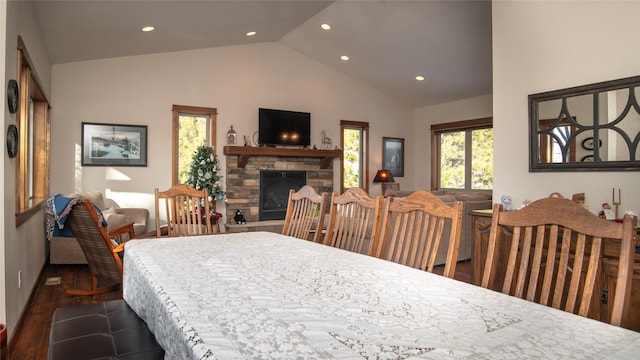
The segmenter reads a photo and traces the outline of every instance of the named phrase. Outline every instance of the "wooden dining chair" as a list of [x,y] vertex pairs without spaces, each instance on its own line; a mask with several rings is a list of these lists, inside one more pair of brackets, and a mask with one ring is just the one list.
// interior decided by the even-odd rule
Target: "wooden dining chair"
[[[164,191],[155,190],[155,204],[156,228],[157,236],[167,236],[171,237],[213,234],[213,229],[210,215],[210,209],[207,190],[198,190],[186,184],[177,184]],[[166,226],[161,226],[160,219],[160,208],[164,209],[167,223]]]
[[297,191],[290,189],[284,224],[282,234],[316,242],[321,242],[323,239],[323,228],[326,206],[327,193],[318,194],[310,185],[305,185]]
[[617,280],[614,294],[609,294],[609,301],[613,301],[610,324],[620,326],[630,299],[637,218],[631,215],[625,215],[622,223],[601,219],[578,204],[563,198],[545,198],[534,202],[519,211],[504,212],[500,204],[494,205],[485,266],[481,286],[494,288],[505,293],[586,317],[593,299],[598,267],[602,265],[604,245],[615,250],[618,261]]
[[334,192],[331,201],[328,225],[323,243],[327,245],[347,250],[364,254],[371,255],[379,237],[379,233],[381,222],[381,214],[385,199],[380,195],[374,198],[370,197],[362,188],[350,188],[340,195]]
[[446,246],[446,255],[443,275],[450,278],[454,277],[458,253],[462,223],[462,202],[456,200],[451,207],[431,193],[426,191],[415,191],[406,198],[394,199],[385,203],[382,215],[381,235],[373,255],[380,258],[427,271],[432,272],[441,246]]
[[[123,266],[121,257],[124,250],[125,242],[118,244],[112,238],[121,239],[125,238],[132,239],[134,235],[133,223],[126,224],[108,233],[100,215],[90,200],[86,199],[74,204],[65,223],[74,235],[86,257],[92,281],[91,289],[69,289],[65,292],[74,295],[96,295],[114,290],[121,286]],[[126,237],[122,236],[126,233]]]

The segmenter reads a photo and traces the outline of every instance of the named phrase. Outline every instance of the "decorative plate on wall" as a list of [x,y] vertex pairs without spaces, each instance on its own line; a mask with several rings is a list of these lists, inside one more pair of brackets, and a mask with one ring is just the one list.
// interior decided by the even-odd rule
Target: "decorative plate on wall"
[[[583,148],[584,149],[589,150],[593,150],[594,148],[594,138],[592,137],[587,137],[582,141],[581,145]],[[599,139],[599,143],[598,147],[601,147],[602,145],[602,140]]]
[[19,139],[18,138],[18,128],[12,124],[8,126],[7,132],[6,143],[8,154],[10,158],[14,158],[17,156]]
[[7,88],[7,95],[8,107],[11,114],[16,113],[17,110],[19,105],[19,96],[18,85],[17,81],[13,79],[9,81]]
[[593,162],[594,160],[594,156],[592,155],[587,155],[581,158],[581,162]]

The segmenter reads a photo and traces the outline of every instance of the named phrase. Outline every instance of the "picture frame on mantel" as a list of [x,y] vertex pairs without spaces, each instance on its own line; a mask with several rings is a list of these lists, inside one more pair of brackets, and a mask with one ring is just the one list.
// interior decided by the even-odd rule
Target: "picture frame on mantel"
[[147,167],[147,126],[139,125],[110,124],[104,123],[92,123],[82,122],[82,158],[81,162],[82,166],[134,166]]
[[383,168],[391,171],[392,175],[395,177],[404,177],[404,139],[402,138],[383,137]]

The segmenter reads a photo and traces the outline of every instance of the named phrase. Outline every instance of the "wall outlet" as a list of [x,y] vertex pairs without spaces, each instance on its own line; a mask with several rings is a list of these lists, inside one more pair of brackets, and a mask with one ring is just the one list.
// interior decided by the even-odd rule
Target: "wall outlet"
[[20,269],[18,272],[18,288],[20,289],[21,287],[22,277]]

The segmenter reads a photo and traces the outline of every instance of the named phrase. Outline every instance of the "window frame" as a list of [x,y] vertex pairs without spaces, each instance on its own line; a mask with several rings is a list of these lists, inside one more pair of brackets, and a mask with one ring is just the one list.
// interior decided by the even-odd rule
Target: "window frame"
[[[347,129],[354,129],[359,130],[362,134],[362,140],[360,156],[360,162],[361,178],[360,176],[361,187],[367,192],[369,192],[369,123],[367,122],[344,120],[340,120],[340,145],[344,152],[344,130]],[[340,160],[340,193],[344,193],[344,153]]]
[[179,119],[181,114],[185,114],[197,116],[204,116],[208,117],[210,121],[209,126],[209,145],[213,146],[216,154],[218,154],[216,144],[217,112],[216,108],[201,107],[180,105],[173,105],[172,110],[172,165],[171,182],[172,186],[178,184],[178,178],[179,136]]
[[[446,123],[434,124],[431,127],[431,190],[440,190],[440,184],[441,152],[440,143],[440,135],[444,133],[464,131],[466,132],[474,130],[493,128],[493,117],[480,118]],[[469,179],[470,175],[469,171],[465,171],[465,189],[448,189],[446,190],[470,191],[468,190],[492,192],[494,190],[478,189],[471,189]],[[465,150],[465,159],[471,158],[471,147],[467,146]],[[465,143],[470,142],[469,136],[465,135]],[[465,168],[472,165],[465,162]]]
[[19,105],[16,115],[16,124],[19,134],[19,148],[16,160],[16,186],[15,213],[16,227],[20,226],[42,209],[45,199],[49,197],[50,171],[50,143],[51,139],[50,112],[50,104],[43,90],[43,86],[23,40],[19,35],[17,43],[18,67]]

